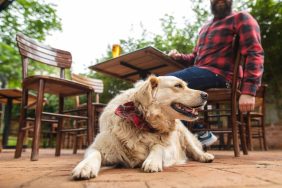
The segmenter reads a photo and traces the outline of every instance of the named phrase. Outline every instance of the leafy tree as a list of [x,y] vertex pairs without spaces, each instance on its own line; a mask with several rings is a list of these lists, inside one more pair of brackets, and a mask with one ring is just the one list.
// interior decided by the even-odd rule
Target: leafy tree
[[[47,3],[43,0],[16,0],[4,10],[0,14],[0,88],[12,88],[21,87],[22,73],[22,65],[18,50],[16,46],[16,33],[21,32],[28,36],[38,40],[39,41],[43,41],[47,35],[51,32],[55,30],[61,30],[61,20],[57,17],[56,12],[55,6],[51,4]],[[45,65],[38,63],[31,62],[32,65],[28,72],[32,74],[39,71],[49,74],[59,71]],[[54,104],[55,98],[47,96],[48,104],[52,104],[47,107],[49,111],[55,111],[56,106]],[[18,116],[18,105],[17,108],[13,108],[13,116]]]
[[[54,5],[46,3],[44,0],[35,1],[37,0],[17,0],[12,3],[8,8],[1,12],[0,17],[0,53],[1,51],[0,60],[0,87],[19,87],[21,82],[21,62],[16,45],[15,41],[16,35],[19,31],[31,37],[40,41],[43,41],[50,32],[54,30],[61,30],[61,20],[57,17],[56,12]],[[54,69],[50,68],[40,64],[34,64],[32,69],[28,71],[35,73],[36,70],[43,70],[49,73],[54,72]]]
[[264,66],[265,68],[263,78],[263,82],[267,83],[269,86],[267,90],[267,98],[268,102],[276,105],[277,112],[280,120],[282,120],[282,73],[281,75],[282,65],[281,63],[282,59],[282,47],[281,43],[282,39],[282,34],[281,30],[282,26],[282,2],[279,0],[258,0],[249,3],[251,10],[251,14],[257,19],[261,29],[262,43],[264,49],[265,55],[265,62]]

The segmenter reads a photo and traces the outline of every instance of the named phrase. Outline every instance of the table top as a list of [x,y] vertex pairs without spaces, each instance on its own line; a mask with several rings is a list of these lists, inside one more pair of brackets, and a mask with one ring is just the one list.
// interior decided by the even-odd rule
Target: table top
[[148,75],[153,74],[159,76],[166,75],[166,74],[180,70],[185,66],[175,61],[167,55],[159,50],[151,46],[149,46],[144,48],[113,58],[100,63],[89,67],[92,70],[106,74],[114,77],[133,82],[147,77]]
[[[22,100],[22,90],[20,89],[0,89],[0,103],[7,104],[8,98],[12,98],[13,100],[13,104],[20,104]],[[34,103],[36,100],[37,99],[35,95],[29,94],[28,99],[29,104]]]

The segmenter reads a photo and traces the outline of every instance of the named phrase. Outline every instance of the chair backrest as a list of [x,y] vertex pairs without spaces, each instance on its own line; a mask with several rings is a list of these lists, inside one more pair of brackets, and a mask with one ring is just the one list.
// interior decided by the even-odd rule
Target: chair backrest
[[268,86],[267,84],[264,84],[260,85],[256,93],[255,100],[256,100],[255,103],[255,108],[259,110],[257,111],[264,114],[265,104],[265,99],[266,89]]
[[232,100],[233,104],[236,104],[236,101],[233,101],[238,97],[240,93],[239,88],[240,90],[240,83],[238,79],[239,77],[239,72],[241,65],[241,63],[243,59],[241,53],[240,55],[239,42],[239,37],[238,35],[234,35],[232,46],[234,63],[233,71],[231,88],[227,89],[217,88],[212,88],[207,90],[209,97],[208,99],[209,103],[217,103],[221,101],[224,102]]
[[70,52],[65,51],[53,48],[49,46],[40,43],[28,37],[21,33],[16,34],[16,39],[19,50],[19,52],[22,58],[23,70],[22,75],[24,80],[27,76],[28,70],[28,65],[29,59],[31,59],[35,61],[49,65],[60,68],[60,78],[65,78],[65,75],[64,70],[70,68],[72,63],[72,57]]
[[240,66],[242,61],[242,56],[240,52],[239,39],[239,35],[234,35],[233,46],[233,57],[235,60],[235,62],[233,72],[232,80],[231,91],[231,96],[232,100],[231,104],[234,111],[235,110],[237,103],[237,99],[240,93],[240,84],[238,79],[239,75]]
[[238,88],[240,86],[240,82],[239,84],[238,81],[240,67],[242,60],[242,55],[240,54],[239,37],[238,35],[234,35],[234,38],[232,46],[233,50],[233,59],[235,60],[233,72],[232,79],[232,88],[231,90],[235,92]]
[[99,94],[103,93],[104,88],[103,81],[99,79],[95,79],[83,76],[76,74],[72,74],[71,76],[73,81],[75,81],[89,86],[93,88],[94,92],[96,95],[96,102],[99,103]]

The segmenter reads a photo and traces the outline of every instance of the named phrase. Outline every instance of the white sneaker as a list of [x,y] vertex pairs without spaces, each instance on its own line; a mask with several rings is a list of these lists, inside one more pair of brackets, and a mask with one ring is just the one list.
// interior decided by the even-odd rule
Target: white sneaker
[[204,131],[206,132],[199,133],[198,136],[199,141],[201,142],[203,146],[209,146],[213,144],[213,143],[217,141],[218,138],[211,132],[209,131]]

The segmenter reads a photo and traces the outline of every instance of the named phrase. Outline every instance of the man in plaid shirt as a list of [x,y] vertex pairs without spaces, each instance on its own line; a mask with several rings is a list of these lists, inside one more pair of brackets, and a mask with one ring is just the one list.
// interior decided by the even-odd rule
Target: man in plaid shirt
[[[189,87],[193,89],[205,90],[211,88],[220,88],[229,87],[232,78],[234,63],[232,44],[233,40],[235,34],[239,36],[239,48],[240,52],[245,58],[245,71],[240,70],[240,76],[242,79],[242,86],[241,95],[239,101],[239,108],[243,113],[254,109],[256,91],[261,82],[263,71],[264,53],[261,45],[260,32],[259,26],[255,19],[249,14],[245,12],[232,12],[232,0],[210,0],[211,8],[214,18],[200,29],[198,40],[196,46],[191,54],[183,54],[179,53],[175,50],[172,50],[169,54],[172,58],[188,66],[188,68],[169,74],[182,79],[187,82]],[[198,136],[203,145],[210,145],[218,139],[210,132],[203,132]]]

